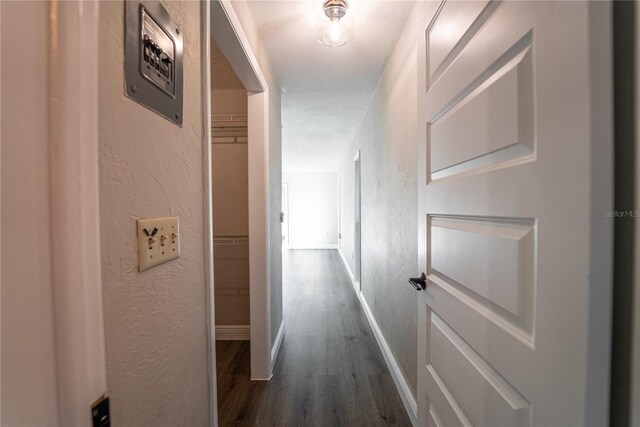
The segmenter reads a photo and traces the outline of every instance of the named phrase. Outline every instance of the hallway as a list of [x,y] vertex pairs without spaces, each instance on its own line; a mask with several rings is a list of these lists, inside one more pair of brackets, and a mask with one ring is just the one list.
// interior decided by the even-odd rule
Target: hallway
[[271,382],[249,381],[249,341],[217,341],[219,416],[220,426],[239,425],[273,426],[277,425],[354,426],[390,425],[409,426],[410,422],[365,316],[355,294],[339,255],[336,250],[291,250],[283,252],[283,282],[285,334]]
[[88,426],[142,427],[297,426],[640,426],[640,1],[221,0],[0,1],[1,185],[0,426]]

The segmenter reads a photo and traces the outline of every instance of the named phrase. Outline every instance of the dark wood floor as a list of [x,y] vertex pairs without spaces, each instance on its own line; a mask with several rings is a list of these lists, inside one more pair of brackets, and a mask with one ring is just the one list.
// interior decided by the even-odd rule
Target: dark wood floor
[[219,422],[221,426],[241,425],[256,426],[378,426],[388,425],[411,426],[410,422],[375,339],[361,308],[338,253],[334,250],[296,250],[283,253],[283,286],[285,335],[275,367],[273,378],[268,382],[250,381],[249,341],[217,341]]

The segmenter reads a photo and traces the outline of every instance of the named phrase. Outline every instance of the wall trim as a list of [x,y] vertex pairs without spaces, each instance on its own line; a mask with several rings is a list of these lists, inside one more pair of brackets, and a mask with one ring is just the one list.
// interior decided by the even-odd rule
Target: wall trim
[[211,134],[211,92],[210,37],[211,29],[210,2],[202,2],[200,9],[201,41],[201,63],[203,123],[203,150],[205,154],[203,161],[203,169],[204,173],[203,182],[204,192],[203,196],[204,216],[205,283],[205,304],[207,320],[207,360],[209,399],[209,426],[218,427],[216,352],[215,342],[217,338],[217,333],[215,325],[215,300],[214,277],[213,250],[212,195]]
[[278,354],[284,337],[284,319],[280,324],[280,325],[274,344],[271,351],[271,371],[273,371],[273,368],[277,359]]
[[319,244],[317,245],[290,245],[285,249],[292,250],[323,250],[338,249],[338,244]]
[[360,292],[359,287],[360,289],[360,284],[356,281],[354,275],[349,266],[345,256],[343,252],[339,246],[338,249],[338,253],[339,253],[350,279],[352,285],[357,296]]
[[352,283],[355,283],[355,277],[348,264],[348,262],[341,248],[339,246],[338,248],[338,252],[341,258],[349,276]]
[[246,341],[250,340],[250,325],[217,325],[215,328],[215,337],[216,341],[228,341],[226,340],[233,341],[237,340]]
[[362,292],[358,292],[358,297],[384,358],[408,415],[412,422],[413,426],[417,426],[417,403],[411,392],[408,384],[401,371],[399,366],[380,329],[370,309]]

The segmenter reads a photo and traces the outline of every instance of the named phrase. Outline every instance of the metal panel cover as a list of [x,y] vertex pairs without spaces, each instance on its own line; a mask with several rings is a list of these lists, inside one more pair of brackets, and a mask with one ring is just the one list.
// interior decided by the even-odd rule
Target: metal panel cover
[[180,126],[183,120],[183,39],[179,27],[159,1],[134,1],[126,1],[126,45],[125,49],[126,95],[148,108]]

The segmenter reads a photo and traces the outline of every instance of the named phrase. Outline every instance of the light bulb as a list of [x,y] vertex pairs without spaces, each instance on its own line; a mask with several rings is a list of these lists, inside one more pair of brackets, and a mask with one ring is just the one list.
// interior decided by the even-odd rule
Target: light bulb
[[328,38],[335,44],[335,43],[339,43],[341,40],[345,35],[345,33],[340,24],[338,20],[331,22],[330,27],[328,34]]
[[321,34],[320,41],[327,46],[332,47],[338,47],[343,45],[352,38],[353,31],[352,26],[338,19],[333,19],[322,24],[319,29]]

